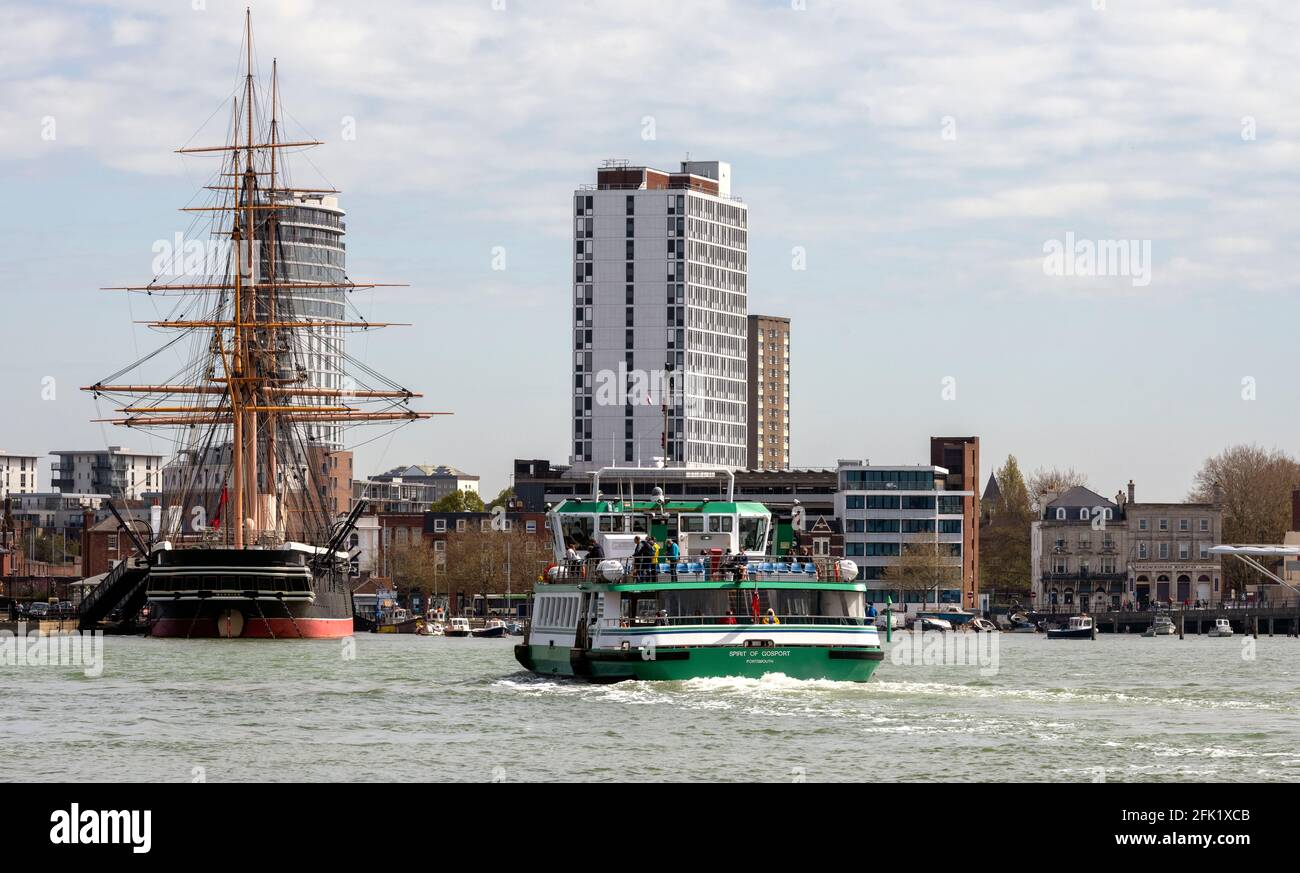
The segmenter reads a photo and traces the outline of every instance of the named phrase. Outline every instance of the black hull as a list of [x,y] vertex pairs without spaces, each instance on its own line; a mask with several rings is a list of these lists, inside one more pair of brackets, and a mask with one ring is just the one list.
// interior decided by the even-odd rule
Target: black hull
[[281,639],[346,637],[353,633],[353,604],[345,565],[312,566],[306,552],[292,549],[257,549],[197,548],[155,551],[146,580],[151,635],[169,637],[225,637]]

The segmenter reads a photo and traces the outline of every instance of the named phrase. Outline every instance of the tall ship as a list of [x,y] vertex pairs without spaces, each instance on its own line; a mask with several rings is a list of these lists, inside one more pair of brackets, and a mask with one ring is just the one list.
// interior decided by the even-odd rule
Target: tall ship
[[344,270],[343,215],[335,188],[295,185],[289,158],[322,143],[282,132],[278,69],[273,60],[268,82],[255,76],[251,21],[246,14],[240,60],[246,69],[231,101],[224,144],[180,147],[178,153],[212,158],[216,169],[196,199],[184,209],[193,221],[147,285],[110,289],[148,295],[161,316],[146,324],[167,336],[163,345],[85,389],[113,408],[104,423],[161,432],[177,449],[164,474],[163,501],[146,536],[123,527],[137,554],[114,569],[83,603],[82,624],[147,607],[149,633],[159,637],[338,638],[354,632],[348,545],[364,500],[339,513],[339,480],[351,486],[351,456],[341,448],[353,427],[394,428],[435,414],[410,408],[418,394],[379,374],[344,351],[345,334],[388,326],[363,319],[349,298],[354,290],[381,287],[378,283],[352,281]]
[[673,680],[728,676],[757,677],[776,672],[793,678],[867,682],[884,656],[877,630],[865,607],[866,586],[855,563],[844,558],[772,553],[774,516],[762,503],[735,500],[734,474],[726,470],[715,471],[729,477],[726,500],[666,500],[658,487],[648,500],[603,494],[601,476],[701,476],[701,470],[607,468],[594,474],[591,496],[565,500],[549,512],[555,559],[536,586],[525,640],[514,648],[517,661],[533,673],[606,682],[625,680]]

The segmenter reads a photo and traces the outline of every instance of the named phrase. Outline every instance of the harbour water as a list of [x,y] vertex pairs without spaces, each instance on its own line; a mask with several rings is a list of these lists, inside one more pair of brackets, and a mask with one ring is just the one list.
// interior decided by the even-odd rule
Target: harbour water
[[1048,641],[1040,635],[1000,635],[996,673],[975,666],[901,665],[888,656],[870,683],[797,682],[780,676],[598,686],[532,677],[513,662],[512,641],[362,634],[352,643],[106,638],[103,675],[91,679],[78,667],[0,666],[0,695],[7,703],[0,726],[0,780],[321,781],[711,780],[1280,781],[1300,779],[1300,639],[1102,637],[1095,641]]

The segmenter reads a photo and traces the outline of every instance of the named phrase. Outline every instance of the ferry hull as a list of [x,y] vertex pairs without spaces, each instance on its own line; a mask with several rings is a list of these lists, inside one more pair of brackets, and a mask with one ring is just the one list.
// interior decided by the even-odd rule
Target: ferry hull
[[837,681],[867,682],[885,655],[879,646],[775,646],[771,648],[748,648],[736,646],[657,648],[652,654],[647,652],[600,649],[584,650],[561,647],[522,644],[515,647],[516,658],[523,667],[539,675],[572,677],[598,682],[614,682],[627,680],[670,681],[717,677],[739,677],[758,678],[769,673],[779,673],[797,679],[823,679]]

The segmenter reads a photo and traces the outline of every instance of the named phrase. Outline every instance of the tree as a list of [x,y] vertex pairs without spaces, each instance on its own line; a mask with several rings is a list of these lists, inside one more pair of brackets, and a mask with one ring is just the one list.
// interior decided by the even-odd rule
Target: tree
[[[1240,444],[1226,449],[1218,455],[1207,459],[1195,476],[1188,500],[1209,503],[1221,498],[1223,514],[1223,541],[1232,544],[1279,544],[1290,527],[1290,495],[1293,490],[1300,487],[1300,462],[1278,449],[1266,450],[1259,446]],[[1224,564],[1224,576],[1231,591],[1240,591],[1247,581],[1259,581],[1259,576],[1239,561],[1233,560]]]
[[1040,467],[1028,479],[1028,492],[1037,509],[1041,509],[1041,498],[1045,493],[1052,492],[1059,494],[1073,487],[1088,487],[1088,480],[1086,475],[1072,468]]
[[982,588],[1010,593],[1028,593],[1031,583],[1030,527],[1035,515],[1030,497],[1015,457],[1009,455],[1002,468],[995,473],[1000,493],[996,502],[988,510],[987,522],[980,529],[979,571]]
[[423,592],[422,600],[427,603],[428,595],[435,581],[435,553],[421,539],[415,542],[399,544],[394,549],[391,561],[393,584],[399,595],[405,590],[407,605],[412,604],[411,593],[415,591]]
[[512,525],[510,530],[476,527],[448,536],[444,577],[450,587],[471,594],[486,595],[528,592],[544,567],[553,557],[545,540],[533,534],[529,534]]
[[500,491],[487,505],[490,508],[498,506],[507,506],[511,500],[515,498],[515,492],[513,486],[508,486]]
[[899,561],[886,567],[882,579],[901,591],[935,591],[934,600],[938,601],[938,588],[959,588],[961,584],[961,567],[952,563],[952,556],[943,553],[939,543],[910,543],[904,545]]
[[431,511],[440,512],[481,512],[485,510],[483,502],[477,493],[458,489],[449,493],[431,504]]

